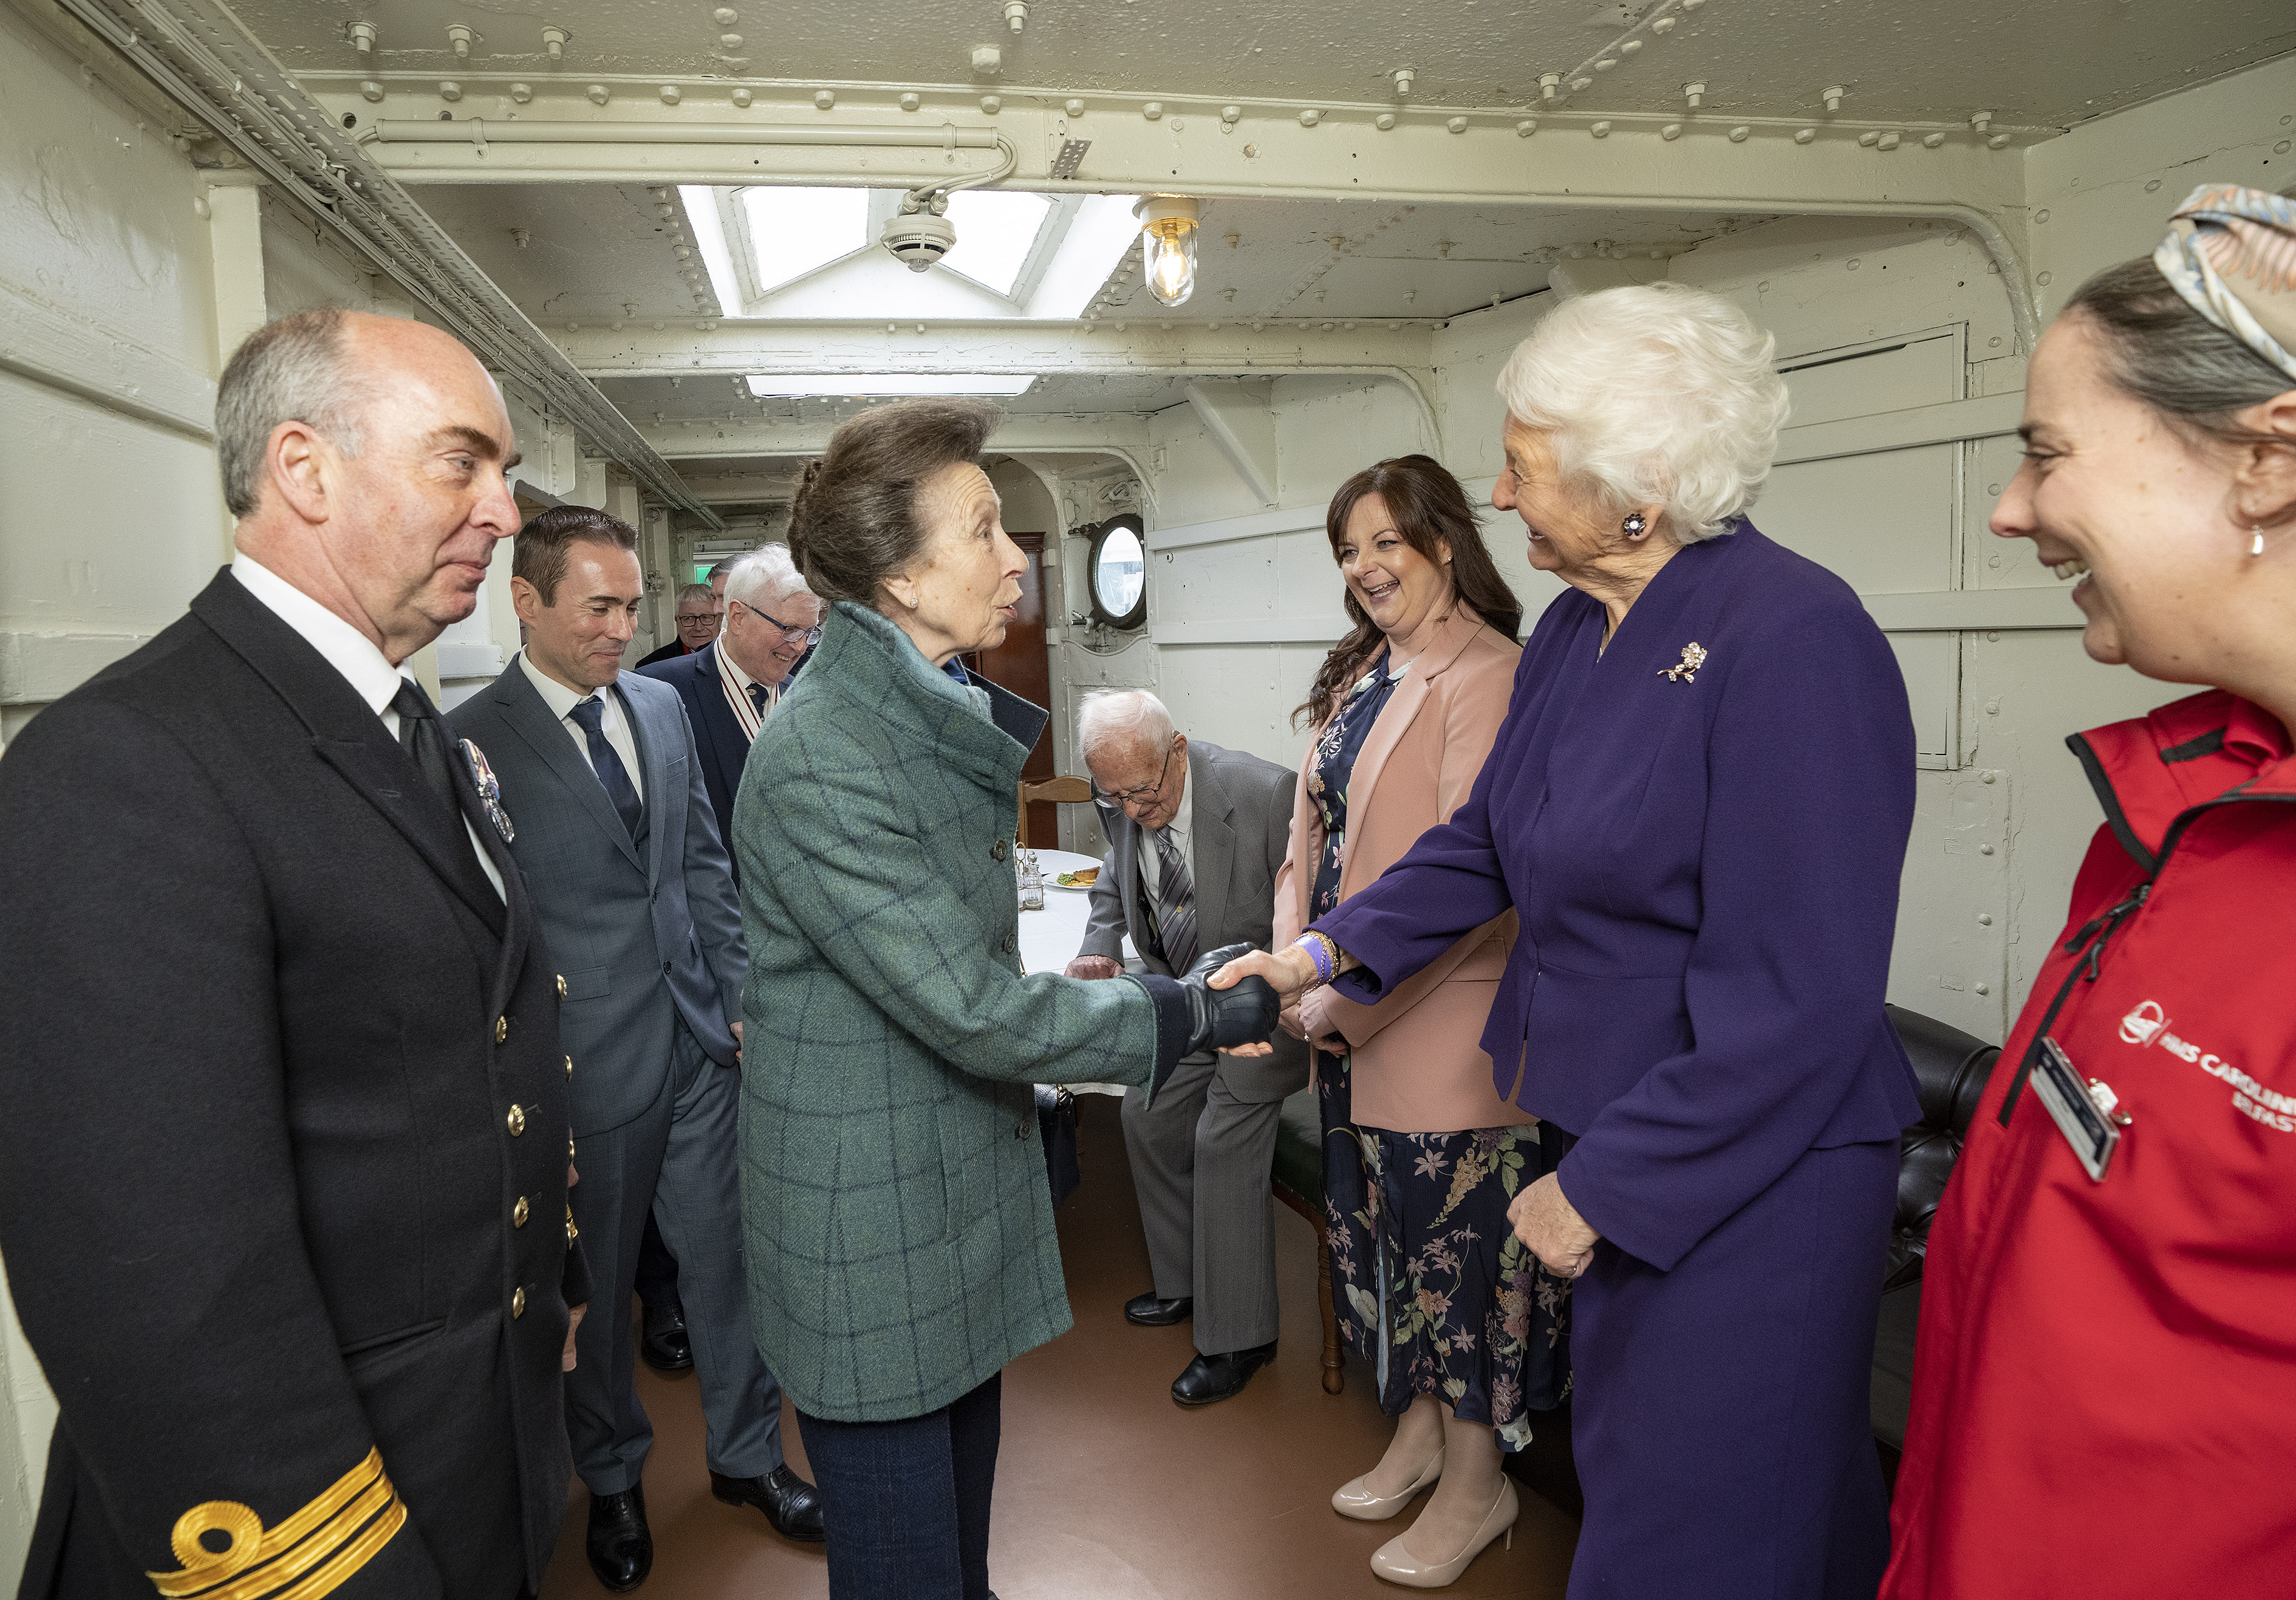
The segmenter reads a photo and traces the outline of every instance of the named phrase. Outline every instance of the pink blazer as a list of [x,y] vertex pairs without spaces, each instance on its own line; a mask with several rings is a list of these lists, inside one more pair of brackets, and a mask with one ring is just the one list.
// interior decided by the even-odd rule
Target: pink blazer
[[[1363,889],[1404,855],[1425,830],[1447,820],[1466,799],[1505,718],[1521,648],[1460,606],[1398,685],[1363,746],[1349,783],[1341,882],[1342,899]],[[1513,911],[1472,931],[1375,1007],[1343,998],[1324,989],[1309,992],[1300,1009],[1311,1038],[1336,1031],[1350,1044],[1353,1118],[1357,1124],[1398,1132],[1448,1132],[1532,1122],[1538,1119],[1498,1097],[1491,1063],[1479,1043],[1518,928]],[[1308,898],[1325,837],[1322,816],[1306,791],[1313,739],[1300,777],[1286,858],[1275,885],[1275,948],[1297,939],[1308,921]]]

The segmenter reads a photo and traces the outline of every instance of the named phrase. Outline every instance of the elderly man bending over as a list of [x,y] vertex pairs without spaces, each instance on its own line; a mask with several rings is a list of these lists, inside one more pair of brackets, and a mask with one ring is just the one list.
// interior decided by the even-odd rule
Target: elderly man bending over
[[[1294,774],[1265,759],[1177,734],[1165,705],[1145,691],[1104,691],[1085,698],[1078,736],[1110,846],[1091,893],[1090,924],[1069,976],[1095,978],[1119,974],[1122,940],[1128,931],[1148,971],[1177,977],[1203,952],[1240,941],[1265,948],[1271,939],[1275,877],[1284,860],[1297,784]],[[1182,1060],[1150,1111],[1138,1089],[1127,1091],[1122,1115],[1153,1273],[1154,1287],[1126,1304],[1125,1317],[1137,1325],[1165,1326],[1193,1315],[1197,1356],[1171,1387],[1177,1403],[1199,1407],[1233,1397],[1275,1352],[1277,1314],[1268,1178],[1282,1101],[1307,1082],[1307,1054],[1300,1042],[1278,1034],[1274,1054],[1254,1060],[1210,1051]]]

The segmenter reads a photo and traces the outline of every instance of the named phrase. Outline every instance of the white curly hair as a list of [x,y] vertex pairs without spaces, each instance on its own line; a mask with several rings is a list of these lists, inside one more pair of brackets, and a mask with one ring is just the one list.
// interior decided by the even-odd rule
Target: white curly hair
[[1515,349],[1498,377],[1496,389],[1513,419],[1546,434],[1562,480],[1593,489],[1617,508],[1660,504],[1677,538],[1688,544],[1725,532],[1752,505],[1770,470],[1789,406],[1785,385],[1774,368],[1775,336],[1759,330],[1737,306],[1712,291],[1669,282],[1604,290],[1563,301]]

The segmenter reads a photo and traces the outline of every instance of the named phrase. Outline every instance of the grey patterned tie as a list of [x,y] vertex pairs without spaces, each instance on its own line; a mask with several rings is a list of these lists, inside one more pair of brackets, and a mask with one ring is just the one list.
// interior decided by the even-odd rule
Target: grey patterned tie
[[1183,856],[1167,827],[1151,833],[1161,868],[1157,893],[1158,932],[1168,964],[1174,973],[1185,973],[1196,959],[1198,941],[1192,880]]

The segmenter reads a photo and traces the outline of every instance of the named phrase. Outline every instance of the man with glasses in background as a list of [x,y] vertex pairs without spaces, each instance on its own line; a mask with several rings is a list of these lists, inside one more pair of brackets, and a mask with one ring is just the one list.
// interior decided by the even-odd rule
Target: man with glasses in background
[[[1067,976],[1091,979],[1119,976],[1123,939],[1128,931],[1147,971],[1179,978],[1201,953],[1239,941],[1264,948],[1270,943],[1276,879],[1287,853],[1297,775],[1262,759],[1178,734],[1162,702],[1144,691],[1102,691],[1082,701],[1078,740],[1109,846],[1091,894],[1088,929]],[[1149,1110],[1139,1089],[1127,1090],[1121,1113],[1155,1284],[1125,1306],[1128,1321],[1160,1327],[1193,1317],[1197,1355],[1171,1387],[1177,1404],[1199,1407],[1233,1397],[1275,1352],[1277,1310],[1269,1172],[1283,1099],[1307,1083],[1308,1056],[1302,1041],[1278,1032],[1274,1054],[1255,1059],[1210,1052],[1182,1059]]]
[[724,611],[722,602],[709,584],[695,583],[679,587],[675,603],[676,636],[670,643],[642,659],[636,665],[641,669],[696,653],[704,649],[718,633]]
[[721,830],[728,824],[751,741],[779,697],[780,686],[819,638],[825,606],[800,576],[784,545],[770,544],[735,561],[726,578],[725,622],[718,636],[692,655],[640,667],[644,673],[676,687],[693,726],[709,798]]

